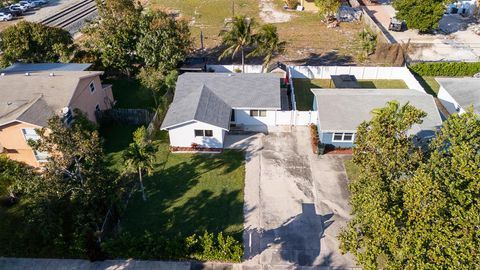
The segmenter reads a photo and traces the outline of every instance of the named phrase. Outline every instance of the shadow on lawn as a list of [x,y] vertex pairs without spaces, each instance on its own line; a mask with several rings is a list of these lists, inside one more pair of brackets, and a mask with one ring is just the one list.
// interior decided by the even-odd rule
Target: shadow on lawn
[[[196,233],[201,233],[205,230],[216,233],[221,232],[233,233],[236,239],[241,240],[241,231],[227,231],[232,226],[241,226],[243,222],[243,196],[242,189],[233,189],[220,183],[213,183],[209,181],[215,181],[216,174],[223,175],[233,172],[243,164],[243,153],[238,151],[226,151],[222,154],[200,155],[202,154],[193,155],[187,160],[160,170],[150,177],[145,179],[146,190],[148,199],[145,203],[138,196],[130,203],[126,221],[130,232],[134,227],[137,232],[141,233],[145,230],[162,234],[166,236],[186,236]],[[203,175],[215,171],[207,181],[200,179]],[[171,159],[181,158],[180,154],[173,154]],[[210,191],[211,186],[215,186]]]

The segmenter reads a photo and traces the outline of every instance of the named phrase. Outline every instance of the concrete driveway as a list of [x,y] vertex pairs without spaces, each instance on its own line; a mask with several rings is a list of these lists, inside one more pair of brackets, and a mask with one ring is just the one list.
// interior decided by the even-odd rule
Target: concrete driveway
[[292,132],[274,133],[249,137],[228,137],[226,145],[232,148],[242,148],[247,150],[245,198],[245,230],[244,234],[245,254],[245,263],[258,264],[276,269],[283,268],[289,269],[310,266],[343,268],[352,268],[356,266],[353,258],[350,254],[342,255],[339,249],[339,242],[336,237],[340,229],[344,226],[349,217],[347,181],[343,165],[344,156],[330,156],[318,157],[310,151],[308,127],[295,127]]

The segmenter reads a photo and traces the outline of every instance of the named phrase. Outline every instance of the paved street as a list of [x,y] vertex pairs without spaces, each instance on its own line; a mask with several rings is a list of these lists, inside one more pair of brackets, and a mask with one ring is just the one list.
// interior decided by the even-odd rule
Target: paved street
[[314,266],[348,268],[356,267],[352,255],[342,255],[338,249],[339,243],[336,236],[349,217],[347,182],[342,161],[347,157],[337,156],[318,157],[310,151],[308,127],[297,127],[291,132],[271,133],[265,136],[259,135],[242,140],[239,136],[236,148],[248,146],[246,170],[245,204],[245,226],[244,239],[246,250],[246,264],[257,264],[269,266],[273,269],[301,266]]

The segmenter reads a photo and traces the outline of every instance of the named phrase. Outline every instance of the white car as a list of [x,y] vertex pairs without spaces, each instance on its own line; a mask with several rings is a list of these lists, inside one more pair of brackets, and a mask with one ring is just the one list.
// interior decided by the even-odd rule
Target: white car
[[28,7],[23,5],[18,4],[14,4],[10,6],[12,8],[21,10],[23,12],[27,11]]
[[24,1],[20,1],[17,3],[23,6],[25,6],[29,9],[35,8],[37,6],[34,2]]
[[8,21],[12,19],[12,15],[11,14],[5,13],[0,12],[0,21]]

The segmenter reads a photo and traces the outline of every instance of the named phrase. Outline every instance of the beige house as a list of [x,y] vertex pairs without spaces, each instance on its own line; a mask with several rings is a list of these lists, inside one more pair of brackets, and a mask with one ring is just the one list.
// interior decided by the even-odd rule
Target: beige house
[[72,119],[72,109],[79,109],[85,113],[91,121],[95,121],[95,111],[110,109],[114,102],[111,85],[102,85],[100,78],[103,72],[93,71],[42,70],[29,72],[9,71],[5,69],[0,75],[0,152],[5,153],[12,159],[24,162],[37,168],[46,161],[47,153],[33,151],[27,142],[30,138],[34,140],[39,138],[34,129],[47,126],[47,120],[55,114],[62,115],[67,125]]

